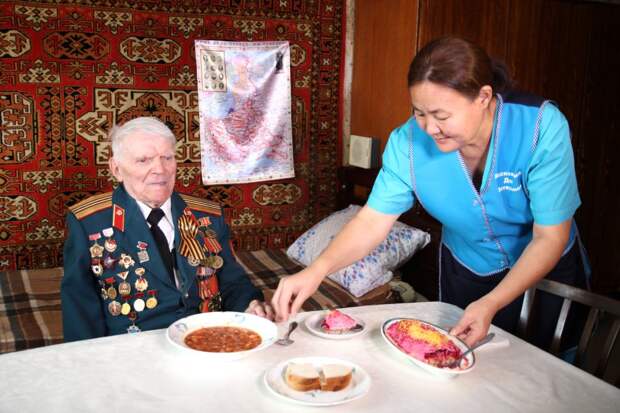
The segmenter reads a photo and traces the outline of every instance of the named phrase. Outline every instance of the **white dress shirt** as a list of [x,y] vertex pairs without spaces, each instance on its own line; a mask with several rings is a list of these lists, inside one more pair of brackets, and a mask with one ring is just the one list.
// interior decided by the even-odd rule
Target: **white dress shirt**
[[[169,249],[172,250],[174,247],[175,233],[171,209],[171,199],[169,198],[160,208],[164,213],[164,217],[159,221],[158,226],[164,234],[168,242]],[[146,220],[150,213],[152,208],[140,201],[136,200],[137,203],[145,219]],[[179,285],[179,281],[178,276],[176,273],[176,269],[174,269],[175,277],[175,281],[178,289]],[[147,224],[150,228],[150,225],[147,220]]]

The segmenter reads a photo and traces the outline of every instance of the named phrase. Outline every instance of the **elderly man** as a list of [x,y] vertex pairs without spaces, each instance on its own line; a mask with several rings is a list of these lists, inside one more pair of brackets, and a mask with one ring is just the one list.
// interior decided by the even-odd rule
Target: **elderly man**
[[176,139],[168,127],[155,118],[142,117],[113,128],[110,134],[113,155],[108,162],[111,172],[121,184],[112,192],[93,196],[71,207],[67,218],[68,236],[64,249],[64,273],[61,290],[65,341],[69,341],[166,327],[177,319],[200,312],[223,310],[248,312],[272,319],[272,309],[263,303],[262,294],[250,282],[242,267],[236,261],[229,246],[229,233],[219,206],[212,202],[174,192],[176,168],[175,151]]

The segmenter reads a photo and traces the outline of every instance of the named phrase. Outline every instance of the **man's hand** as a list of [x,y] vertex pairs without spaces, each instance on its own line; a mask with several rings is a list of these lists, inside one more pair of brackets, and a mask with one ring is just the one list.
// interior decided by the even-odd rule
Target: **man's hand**
[[245,311],[247,313],[253,314],[267,319],[273,321],[274,319],[274,312],[272,308],[268,303],[262,301],[256,300],[252,300]]
[[272,298],[272,304],[276,313],[276,321],[280,322],[288,320],[289,316],[293,316],[298,312],[302,305],[318,288],[323,278],[311,272],[307,268],[294,275],[282,278],[279,283],[278,287]]

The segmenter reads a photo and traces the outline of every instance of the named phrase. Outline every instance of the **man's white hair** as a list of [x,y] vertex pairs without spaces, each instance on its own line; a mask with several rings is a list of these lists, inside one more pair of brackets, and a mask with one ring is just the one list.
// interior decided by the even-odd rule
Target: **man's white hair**
[[123,124],[114,126],[110,131],[108,135],[111,143],[113,155],[116,158],[122,157],[122,147],[125,140],[134,133],[141,132],[150,135],[160,136],[169,140],[173,148],[176,144],[176,138],[170,128],[158,119],[154,117],[138,117]]

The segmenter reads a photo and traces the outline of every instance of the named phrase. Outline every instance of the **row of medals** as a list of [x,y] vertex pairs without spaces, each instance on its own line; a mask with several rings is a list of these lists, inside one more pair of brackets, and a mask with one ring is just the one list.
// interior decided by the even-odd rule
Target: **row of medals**
[[[110,255],[117,250],[116,241],[112,238],[113,228],[107,228],[102,231],[106,239],[102,247],[97,241],[100,237],[99,233],[90,235],[89,239],[94,242],[90,249],[92,271],[96,275],[101,286],[101,295],[104,300],[109,299],[108,310],[112,316],[126,315],[133,324],[137,318],[137,313],[142,311],[146,308],[153,309],[159,304],[155,295],[156,291],[152,290],[148,292],[150,296],[145,301],[142,297],[148,286],[148,282],[144,275],[146,271],[143,267],[137,267],[133,270],[138,277],[133,286],[138,292],[133,303],[133,311],[129,302],[131,298],[131,284],[126,281],[129,274],[129,269],[136,264],[130,255],[122,253],[117,260]],[[110,269],[117,263],[126,270],[115,274],[123,280],[118,287],[118,292],[114,285],[115,280],[98,278],[103,274],[104,268]],[[146,250],[148,244],[141,241],[137,243],[139,263],[146,262],[150,259]],[[122,304],[115,299],[121,295]],[[104,250],[109,253],[104,257]],[[140,331],[137,327],[133,325],[134,329]]]

